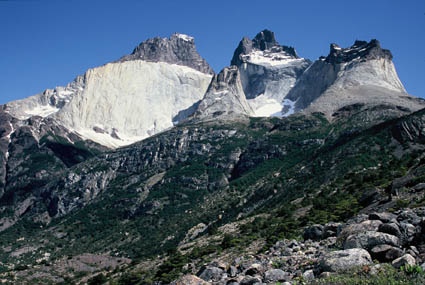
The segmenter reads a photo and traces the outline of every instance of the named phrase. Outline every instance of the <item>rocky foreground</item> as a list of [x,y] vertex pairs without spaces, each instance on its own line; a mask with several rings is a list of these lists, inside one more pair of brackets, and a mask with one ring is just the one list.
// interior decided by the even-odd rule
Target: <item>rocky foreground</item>
[[304,232],[304,241],[288,240],[279,241],[265,253],[239,257],[228,263],[221,261],[213,261],[199,268],[192,269],[192,274],[186,274],[171,284],[215,284],[240,285],[263,284],[292,284],[313,283],[328,284],[326,280],[334,275],[352,270],[360,269],[366,274],[375,275],[391,266],[398,270],[422,272],[425,267],[425,207],[414,209],[404,209],[392,213],[386,212],[366,214],[361,214],[345,223],[328,223],[324,225],[314,225],[306,228]]

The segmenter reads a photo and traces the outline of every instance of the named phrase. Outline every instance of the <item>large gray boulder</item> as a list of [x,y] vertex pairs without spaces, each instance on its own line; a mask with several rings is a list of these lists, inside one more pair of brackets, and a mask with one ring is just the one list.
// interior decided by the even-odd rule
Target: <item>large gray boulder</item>
[[370,250],[371,255],[373,259],[376,259],[381,262],[388,262],[400,257],[403,255],[403,250],[399,248],[391,246],[391,245],[384,244],[382,245],[378,245],[374,247]]
[[397,247],[400,246],[400,241],[398,237],[385,233],[378,232],[372,231],[368,231],[348,236],[344,244],[344,248],[347,249],[357,248],[361,248],[369,250],[376,246],[385,244]]
[[266,270],[264,277],[264,281],[267,282],[278,282],[287,281],[291,280],[291,276],[286,272],[280,269],[271,269],[267,271]]
[[199,274],[199,278],[209,282],[213,281],[217,282],[217,281],[221,280],[222,276],[224,272],[221,268],[215,267],[207,267]]
[[372,260],[370,254],[366,250],[358,248],[350,249],[336,251],[325,254],[319,261],[319,266],[322,271],[335,272],[339,272],[347,270],[353,267],[371,264]]

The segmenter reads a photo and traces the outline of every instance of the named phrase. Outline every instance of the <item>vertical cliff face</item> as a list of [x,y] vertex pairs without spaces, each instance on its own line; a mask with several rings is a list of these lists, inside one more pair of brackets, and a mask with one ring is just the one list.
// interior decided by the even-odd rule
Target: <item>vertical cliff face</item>
[[130,144],[148,137],[172,127],[176,118],[183,119],[193,113],[195,105],[203,98],[214,72],[205,60],[197,53],[193,38],[183,34],[175,34],[169,38],[158,38],[150,39],[142,43],[129,55],[125,56],[118,61],[88,70],[84,75],[77,78],[65,87],[59,87],[25,99],[9,103],[5,107],[6,112],[21,120],[25,120],[33,116],[52,117],[57,124],[68,128],[70,132],[74,132],[82,137],[112,148]]
[[161,62],[148,62],[140,60],[134,60],[109,64],[89,71],[85,74],[86,84],[84,89],[79,96],[74,96],[71,101],[54,115],[55,119],[70,129],[75,131],[85,137],[98,142],[106,142],[113,147],[124,145],[146,138],[173,126],[173,118],[181,111],[189,108],[203,97],[211,79],[211,75],[202,73],[189,67]]
[[254,116],[281,116],[289,113],[288,111],[280,112],[285,105],[289,106],[293,103],[284,99],[306,68],[310,65],[310,61],[299,57],[293,47],[281,45],[275,39],[274,33],[268,30],[264,30],[256,35],[253,41],[246,37],[242,39],[234,53],[231,64],[238,66],[241,76],[241,82],[248,101],[254,112]]

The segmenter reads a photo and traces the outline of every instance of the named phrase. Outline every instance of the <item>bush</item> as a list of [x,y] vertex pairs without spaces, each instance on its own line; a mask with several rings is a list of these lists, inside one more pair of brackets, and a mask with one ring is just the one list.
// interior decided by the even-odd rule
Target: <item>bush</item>
[[101,285],[107,282],[107,278],[101,273],[89,279],[87,282],[88,285]]

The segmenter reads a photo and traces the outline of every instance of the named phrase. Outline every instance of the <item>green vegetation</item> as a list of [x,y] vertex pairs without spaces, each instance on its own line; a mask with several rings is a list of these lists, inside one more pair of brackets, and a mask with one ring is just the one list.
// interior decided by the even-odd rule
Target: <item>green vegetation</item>
[[379,268],[373,269],[369,266],[365,266],[351,270],[348,272],[335,274],[323,279],[317,279],[307,284],[315,285],[322,284],[334,284],[355,285],[359,284],[372,285],[384,285],[421,284],[425,284],[425,276],[423,272],[419,270],[413,269],[414,273],[410,272],[411,268],[407,270],[403,269],[398,270],[394,268],[389,264],[382,264]]

